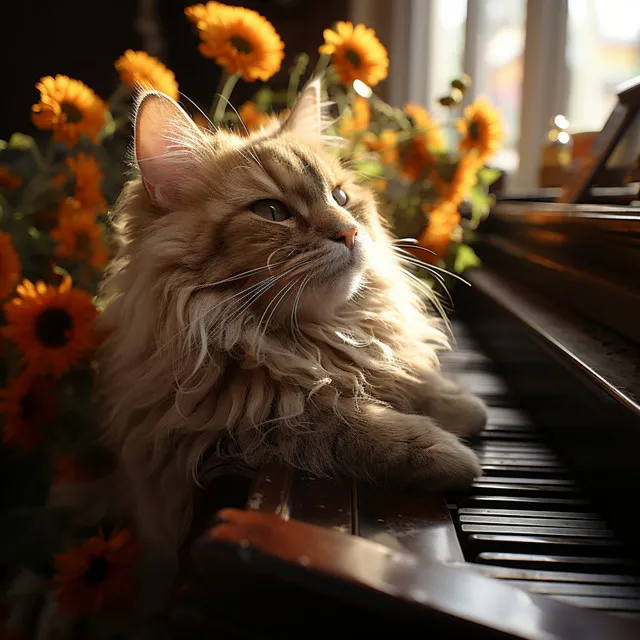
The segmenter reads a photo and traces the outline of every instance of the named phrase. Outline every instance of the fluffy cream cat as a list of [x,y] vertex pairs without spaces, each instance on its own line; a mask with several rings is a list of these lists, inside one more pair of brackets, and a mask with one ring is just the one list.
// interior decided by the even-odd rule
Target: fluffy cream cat
[[482,403],[439,375],[436,350],[447,346],[446,336],[430,318],[399,261],[373,197],[325,146],[318,82],[308,84],[286,124],[276,122],[252,136],[200,130],[174,101],[161,93],[144,93],[137,102],[135,148],[139,177],[126,185],[114,211],[121,245],[102,286],[107,306],[99,321],[106,338],[101,352],[98,390],[108,438],[117,450],[128,497],[144,538],[176,548],[190,525],[192,496],[203,456],[212,452],[241,457],[253,466],[278,459],[315,474],[342,474],[390,485],[416,484],[434,491],[467,484],[481,472],[475,454],[457,439],[480,431],[486,420]]

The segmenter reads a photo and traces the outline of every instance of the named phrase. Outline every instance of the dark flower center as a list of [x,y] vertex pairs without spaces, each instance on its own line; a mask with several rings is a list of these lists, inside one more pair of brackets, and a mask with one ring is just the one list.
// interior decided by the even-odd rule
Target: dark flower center
[[35,399],[32,394],[31,389],[20,399],[20,419],[25,422],[30,422],[34,418],[36,410],[36,404]]
[[97,557],[92,559],[88,569],[84,576],[84,581],[87,586],[94,586],[103,583],[108,577],[111,568],[109,562],[103,557]]
[[41,312],[37,318],[35,325],[35,334],[38,341],[47,348],[58,348],[62,347],[70,340],[68,335],[73,326],[73,319],[66,310],[58,308],[48,308]]
[[232,36],[230,39],[231,44],[240,52],[246,54],[251,53],[253,48],[250,42],[244,38],[240,36]]
[[62,112],[66,115],[66,119],[68,123],[76,123],[82,120],[83,116],[82,112],[74,104],[66,102],[61,103],[61,108]]
[[351,49],[347,49],[345,54],[347,58],[351,63],[354,67],[359,68],[361,64],[361,59],[359,55],[355,50]]
[[472,120],[469,124],[469,136],[475,140],[478,140],[480,136],[480,128],[478,122]]

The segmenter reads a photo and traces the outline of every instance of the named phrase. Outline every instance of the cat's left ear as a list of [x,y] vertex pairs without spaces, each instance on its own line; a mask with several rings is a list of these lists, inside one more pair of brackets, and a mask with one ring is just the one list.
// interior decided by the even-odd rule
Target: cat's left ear
[[165,210],[170,208],[180,196],[181,188],[185,179],[192,171],[197,159],[197,150],[202,144],[202,133],[183,109],[167,95],[154,91],[144,92],[138,99],[135,114],[135,156],[142,180],[151,201],[160,209]]
[[289,117],[282,127],[284,131],[290,132],[303,139],[309,140],[311,142],[321,142],[323,137],[323,132],[326,126],[325,116],[321,99],[321,80],[318,78],[309,82],[302,91],[297,102],[292,111]]

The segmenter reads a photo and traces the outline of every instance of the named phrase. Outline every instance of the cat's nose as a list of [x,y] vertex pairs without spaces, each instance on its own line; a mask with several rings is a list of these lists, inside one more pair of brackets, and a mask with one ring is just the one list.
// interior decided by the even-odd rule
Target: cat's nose
[[344,242],[347,247],[351,250],[354,248],[356,239],[358,232],[357,228],[352,227],[340,229],[333,237],[334,240],[340,242]]

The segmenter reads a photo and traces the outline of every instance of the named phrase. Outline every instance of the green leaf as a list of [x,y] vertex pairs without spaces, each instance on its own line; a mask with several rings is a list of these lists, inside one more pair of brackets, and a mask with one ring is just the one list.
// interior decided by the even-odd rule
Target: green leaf
[[467,269],[473,267],[480,266],[482,263],[472,248],[467,245],[460,244],[457,249],[454,262],[454,271],[457,273],[462,273]]
[[477,174],[478,180],[483,186],[487,187],[494,183],[497,179],[501,176],[502,172],[496,169],[492,169],[488,167],[484,167],[479,170]]
[[10,148],[22,150],[26,150],[31,148],[36,147],[35,140],[30,136],[20,133],[15,133],[11,135],[8,145]]

